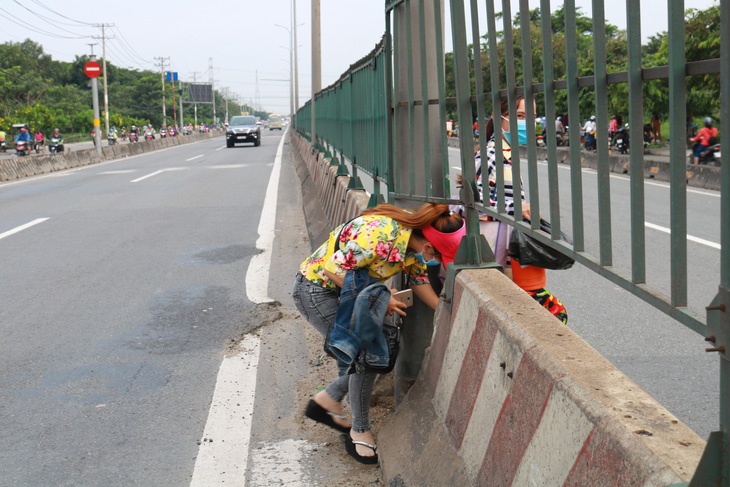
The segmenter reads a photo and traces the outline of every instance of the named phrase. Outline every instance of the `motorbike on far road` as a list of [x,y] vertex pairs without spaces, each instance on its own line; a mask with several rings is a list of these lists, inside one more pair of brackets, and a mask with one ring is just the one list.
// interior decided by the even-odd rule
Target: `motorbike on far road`
[[49,151],[51,153],[55,153],[64,152],[64,148],[63,139],[62,139],[58,137],[52,137],[50,142]]
[[25,141],[19,141],[15,143],[16,155],[19,156],[26,156],[30,152],[29,143]]

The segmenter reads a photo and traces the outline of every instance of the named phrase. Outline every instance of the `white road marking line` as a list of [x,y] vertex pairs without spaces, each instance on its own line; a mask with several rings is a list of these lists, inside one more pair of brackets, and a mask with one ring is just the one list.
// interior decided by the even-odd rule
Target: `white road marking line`
[[131,170],[123,170],[107,171],[99,173],[101,175],[107,175],[122,174],[133,173],[137,171],[135,170],[129,169]]
[[[260,337],[249,333],[240,345],[242,351],[239,355],[224,358],[219,371],[213,399],[193,472],[191,487],[205,487],[211,485],[245,486],[249,455],[250,437],[255,395],[260,345]],[[277,197],[284,138],[282,137],[276,155],[265,198],[258,231],[260,236],[256,244],[263,252],[253,257],[246,274],[246,290],[249,300],[255,303],[271,302],[267,295],[269,272],[274,236]],[[233,404],[241,405],[234,408]]]
[[191,158],[185,160],[185,162],[187,162],[200,158],[205,157],[202,155],[198,155],[196,156],[195,156]]
[[227,147],[228,146],[222,146],[217,149],[215,150],[217,151],[221,150]]
[[135,183],[146,179],[162,173],[170,171],[175,171],[184,170],[187,168],[168,168],[166,169],[162,169],[141,177],[134,180],[130,181],[131,183]]
[[267,290],[269,279],[269,273],[275,233],[276,207],[284,139],[286,138],[282,137],[277,150],[274,163],[268,184],[258,229],[259,237],[255,246],[262,251],[254,256],[251,260],[246,275],[246,292],[249,299],[255,303],[264,303],[273,301],[268,295]]
[[0,234],[0,239],[10,236],[17,233],[48,220],[50,218],[39,218],[35,220]]
[[209,166],[210,168],[217,169],[232,169],[243,168],[248,167],[248,164],[233,164],[231,165],[225,165]]
[[[687,235],[687,240],[714,248],[719,250],[721,249],[721,245],[717,243],[697,237],[691,235]],[[647,227],[664,233],[671,234],[671,229],[654,224],[645,221],[645,226]]]
[[[711,192],[687,188],[687,192],[711,197],[720,198],[721,196],[719,192]],[[669,189],[670,187],[669,183],[657,182],[644,179],[644,185],[654,186]],[[618,179],[626,181],[630,181],[630,177],[623,175],[611,174],[610,177],[614,179]],[[598,171],[588,168],[583,168],[582,172],[595,175]],[[566,170],[570,170],[570,165],[558,165],[558,168]],[[547,162],[540,162],[537,164],[546,166]]]
[[257,368],[259,361],[260,337],[249,333],[243,338],[238,355],[224,357],[220,367],[208,417],[199,449],[190,486],[195,487],[204,487],[214,485],[223,485],[235,487],[244,487],[248,463],[250,436],[256,388]]

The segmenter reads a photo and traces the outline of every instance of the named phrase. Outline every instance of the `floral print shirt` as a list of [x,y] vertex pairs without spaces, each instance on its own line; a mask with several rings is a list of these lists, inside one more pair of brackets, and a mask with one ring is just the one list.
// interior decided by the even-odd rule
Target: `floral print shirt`
[[[330,290],[336,290],[336,284],[324,275],[324,269],[338,276],[344,276],[350,269],[367,268],[370,275],[382,282],[401,271],[408,272],[408,285],[428,284],[429,280],[426,271],[426,267],[420,264],[412,250],[407,248],[412,230],[389,217],[374,215],[365,215],[339,226],[331,233],[329,239],[301,264],[300,271],[305,278]],[[335,244],[339,234],[339,249],[335,252]]]

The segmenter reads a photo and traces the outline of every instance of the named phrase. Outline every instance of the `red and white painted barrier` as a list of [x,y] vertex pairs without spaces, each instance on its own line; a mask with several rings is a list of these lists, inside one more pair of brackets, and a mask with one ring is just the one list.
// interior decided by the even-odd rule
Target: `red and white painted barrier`
[[705,442],[638,387],[588,345],[539,306],[498,271],[464,271],[458,276],[451,312],[442,304],[437,312],[433,340],[417,383],[382,429],[378,441],[386,481],[399,475],[406,485],[553,486],[663,486],[691,479]]

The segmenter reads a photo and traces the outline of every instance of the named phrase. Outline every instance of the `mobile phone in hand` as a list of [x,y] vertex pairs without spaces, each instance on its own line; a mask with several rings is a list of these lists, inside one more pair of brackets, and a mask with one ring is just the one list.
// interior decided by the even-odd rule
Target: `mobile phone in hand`
[[411,289],[406,289],[393,294],[393,298],[399,301],[405,303],[409,307],[413,305],[413,293]]

